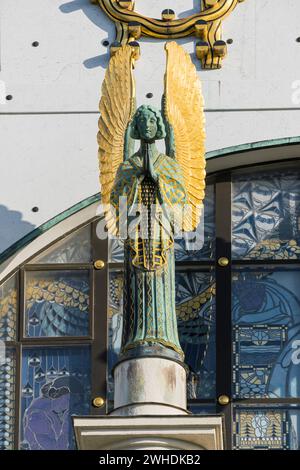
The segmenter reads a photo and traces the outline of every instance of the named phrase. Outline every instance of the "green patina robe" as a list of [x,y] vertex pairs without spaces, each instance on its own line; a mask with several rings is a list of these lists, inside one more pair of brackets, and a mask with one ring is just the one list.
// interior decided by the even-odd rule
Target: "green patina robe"
[[[174,248],[174,234],[182,216],[182,210],[187,201],[187,197],[180,165],[173,159],[163,154],[159,154],[153,166],[158,179],[154,181],[143,173],[143,158],[136,154],[121,164],[118,170],[111,195],[111,203],[115,210],[117,230],[121,233],[121,221],[127,220],[129,233],[124,243],[125,247],[124,261],[125,265],[124,282],[124,309],[123,320],[122,353],[144,345],[149,346],[158,344],[174,351],[183,359],[183,354],[178,337],[175,303],[175,271]],[[127,197],[127,208],[120,208],[120,197]]]

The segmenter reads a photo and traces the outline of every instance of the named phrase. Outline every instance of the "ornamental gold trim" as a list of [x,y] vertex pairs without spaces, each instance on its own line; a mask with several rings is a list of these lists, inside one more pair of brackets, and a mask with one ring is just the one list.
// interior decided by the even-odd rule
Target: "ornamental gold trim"
[[[136,41],[141,37],[148,37],[160,39],[175,39],[192,36],[198,39],[195,46],[197,58],[201,61],[202,68],[207,69],[217,69],[221,68],[223,59],[227,54],[227,47],[226,42],[222,40],[222,23],[225,18],[230,15],[237,5],[245,0],[203,0],[203,10],[198,13],[189,16],[185,18],[175,19],[175,11],[168,9],[162,11],[162,18],[158,19],[146,17],[138,12],[134,11],[134,0],[90,0],[94,4],[98,4],[105,13],[115,22],[116,28],[116,40],[111,46],[111,55],[120,47],[132,42],[138,50],[138,44]],[[200,9],[200,0],[199,1],[199,11]]]

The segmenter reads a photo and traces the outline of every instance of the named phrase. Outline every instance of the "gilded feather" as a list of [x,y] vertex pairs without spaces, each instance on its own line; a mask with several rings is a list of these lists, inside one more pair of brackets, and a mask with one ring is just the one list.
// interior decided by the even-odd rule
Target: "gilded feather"
[[120,48],[110,60],[102,86],[102,94],[99,106],[100,116],[98,124],[99,130],[97,137],[99,148],[98,152],[100,172],[101,196],[108,228],[110,232],[116,233],[116,226],[114,216],[109,209],[110,200],[110,196],[117,170],[125,157],[126,151],[126,132],[133,115],[135,108],[135,85],[132,71],[133,67],[133,48],[127,45]]
[[194,66],[188,53],[180,46],[175,42],[166,43],[167,63],[165,77],[164,108],[164,112],[165,118],[173,130],[174,140],[174,156],[181,166],[188,195],[190,210],[184,217],[184,230],[194,230],[197,226],[199,222],[205,193],[205,167],[206,163],[205,158],[205,127],[204,102],[201,87],[201,83]]

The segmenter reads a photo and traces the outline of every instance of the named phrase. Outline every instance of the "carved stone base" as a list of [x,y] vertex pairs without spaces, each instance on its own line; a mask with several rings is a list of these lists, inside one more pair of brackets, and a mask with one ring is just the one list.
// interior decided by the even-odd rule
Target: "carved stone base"
[[142,357],[125,360],[116,365],[114,372],[114,382],[115,386],[114,403],[114,409],[110,415],[128,416],[141,415],[174,415],[187,414],[186,407],[187,403],[186,390],[186,368],[181,364],[172,360],[160,357]]
[[198,416],[140,416],[130,417],[104,416],[102,417],[73,417],[74,426],[78,450],[223,450],[222,425],[222,417]]

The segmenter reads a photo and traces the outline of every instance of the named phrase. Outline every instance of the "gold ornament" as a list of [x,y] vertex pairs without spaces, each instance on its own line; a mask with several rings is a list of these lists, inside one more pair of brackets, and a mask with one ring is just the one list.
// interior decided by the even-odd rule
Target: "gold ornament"
[[[136,26],[139,25],[139,32],[140,36],[162,39],[166,40],[191,36],[199,37],[201,41],[196,43],[196,55],[201,61],[203,69],[216,69],[221,68],[223,59],[227,52],[227,48],[226,44],[222,39],[222,24],[224,19],[229,16],[239,3],[241,3],[245,0],[203,0],[201,12],[199,7],[199,13],[194,14],[184,18],[177,18],[173,10],[162,10],[162,19],[149,18],[133,10],[135,6],[133,0],[91,0],[92,3],[98,3],[102,10],[115,22],[117,34],[116,37],[116,42],[119,46],[127,44],[132,40],[130,23],[134,22]],[[115,44],[111,48],[111,54],[115,53]]]
[[[188,197],[189,211],[185,212],[183,229],[187,231],[193,230],[197,227],[200,217],[200,210],[203,204],[205,184],[205,127],[204,104],[199,77],[188,53],[175,42],[166,44],[167,61],[165,77],[165,87],[163,103],[163,112],[166,123],[169,127],[168,137],[170,146],[170,156],[177,160],[182,170]],[[119,165],[130,156],[130,125],[135,109],[135,85],[133,76],[134,48],[128,45],[120,47],[111,59],[108,67],[102,87],[102,97],[100,103],[100,113],[98,138],[99,152],[100,175],[102,202],[109,232],[117,234],[117,219],[110,209],[110,195]]]
[[167,121],[171,124],[174,133],[175,155],[182,169],[190,206],[191,210],[190,214],[186,214],[184,222],[184,229],[189,231],[195,229],[199,222],[200,215],[199,206],[203,204],[205,184],[205,167],[206,163],[205,158],[205,127],[204,104],[201,88],[201,83],[195,68],[188,53],[175,42],[167,43],[165,47],[167,54],[167,64],[165,78],[165,114]]
[[111,192],[118,167],[123,162],[126,146],[126,139],[130,137],[125,135],[135,109],[135,86],[132,73],[134,57],[133,59],[134,51],[131,46],[122,46],[110,60],[102,86],[102,95],[99,107],[100,111],[98,139],[99,148],[98,153],[100,169],[101,196],[107,223],[107,228],[112,233],[116,233],[116,222],[109,208]]

